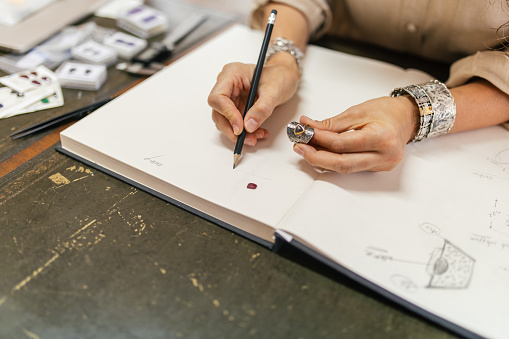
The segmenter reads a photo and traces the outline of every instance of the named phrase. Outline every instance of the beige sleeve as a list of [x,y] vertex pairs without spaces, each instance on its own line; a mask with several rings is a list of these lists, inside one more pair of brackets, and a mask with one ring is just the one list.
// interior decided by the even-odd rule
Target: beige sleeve
[[309,30],[309,37],[314,38],[324,33],[330,25],[332,20],[332,14],[329,6],[326,0],[254,0],[250,20],[251,27],[262,30],[265,29],[267,18],[264,17],[263,9],[266,4],[270,2],[279,3],[294,7],[303,13],[307,19]]
[[504,92],[509,95],[509,51],[481,51],[473,55],[460,59],[452,64],[449,78],[446,83],[450,87],[455,87],[464,84],[474,77],[479,77],[485,79]]
[[[451,67],[449,78],[446,83],[448,87],[455,87],[464,84],[474,77],[479,77],[488,81],[505,93],[509,95],[509,51],[482,51],[470,56],[461,59],[455,62]],[[509,130],[509,123],[505,123],[505,127]]]

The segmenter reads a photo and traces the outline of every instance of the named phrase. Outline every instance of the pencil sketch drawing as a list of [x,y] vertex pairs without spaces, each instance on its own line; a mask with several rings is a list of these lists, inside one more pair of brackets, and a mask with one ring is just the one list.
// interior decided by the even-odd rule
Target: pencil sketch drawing
[[425,271],[429,277],[427,284],[420,277],[421,283],[414,283],[411,278],[396,272],[391,276],[391,281],[399,288],[412,293],[417,291],[419,287],[437,289],[465,289],[469,287],[474,271],[475,259],[460,248],[449,241],[440,236],[441,231],[438,226],[426,222],[419,225],[419,228],[424,232],[437,237],[440,241],[439,245],[433,248],[427,262],[420,262],[412,261],[407,258],[406,260],[395,258],[387,250],[370,246],[366,250],[366,254],[372,258],[378,260],[385,262],[397,262],[414,265],[424,265]]
[[427,272],[431,277],[428,286],[430,288],[443,288],[456,289],[467,288],[471,280],[473,272],[475,260],[459,248],[445,239],[443,246],[434,250],[427,265]]
[[505,172],[509,173],[509,149],[504,149],[496,154],[494,157],[489,159],[492,163],[500,167]]

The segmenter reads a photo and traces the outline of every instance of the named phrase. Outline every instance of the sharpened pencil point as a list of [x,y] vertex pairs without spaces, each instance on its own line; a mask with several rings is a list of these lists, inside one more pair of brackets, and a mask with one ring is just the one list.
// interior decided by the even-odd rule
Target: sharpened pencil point
[[234,170],[237,165],[241,155],[239,154],[234,154],[234,159],[233,168]]

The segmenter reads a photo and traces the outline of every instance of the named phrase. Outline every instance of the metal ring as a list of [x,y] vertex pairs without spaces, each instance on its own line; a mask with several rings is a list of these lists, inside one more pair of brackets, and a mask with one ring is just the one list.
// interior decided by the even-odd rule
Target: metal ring
[[288,137],[292,143],[302,143],[306,144],[310,141],[314,134],[314,129],[308,125],[302,124],[298,122],[290,122],[287,126],[287,133]]

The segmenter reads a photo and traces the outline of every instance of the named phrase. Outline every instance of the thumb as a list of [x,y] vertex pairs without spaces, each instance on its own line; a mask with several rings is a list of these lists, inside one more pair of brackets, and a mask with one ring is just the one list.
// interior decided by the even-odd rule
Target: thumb
[[252,107],[248,111],[244,119],[244,124],[247,132],[253,133],[267,118],[269,118],[276,106],[276,101],[274,97],[270,95],[264,95],[266,96],[261,96],[257,99]]
[[300,123],[308,125],[316,129],[326,130],[338,133],[341,133],[354,128],[351,119],[341,114],[339,115],[319,121],[318,120],[314,120],[306,116],[301,116]]

